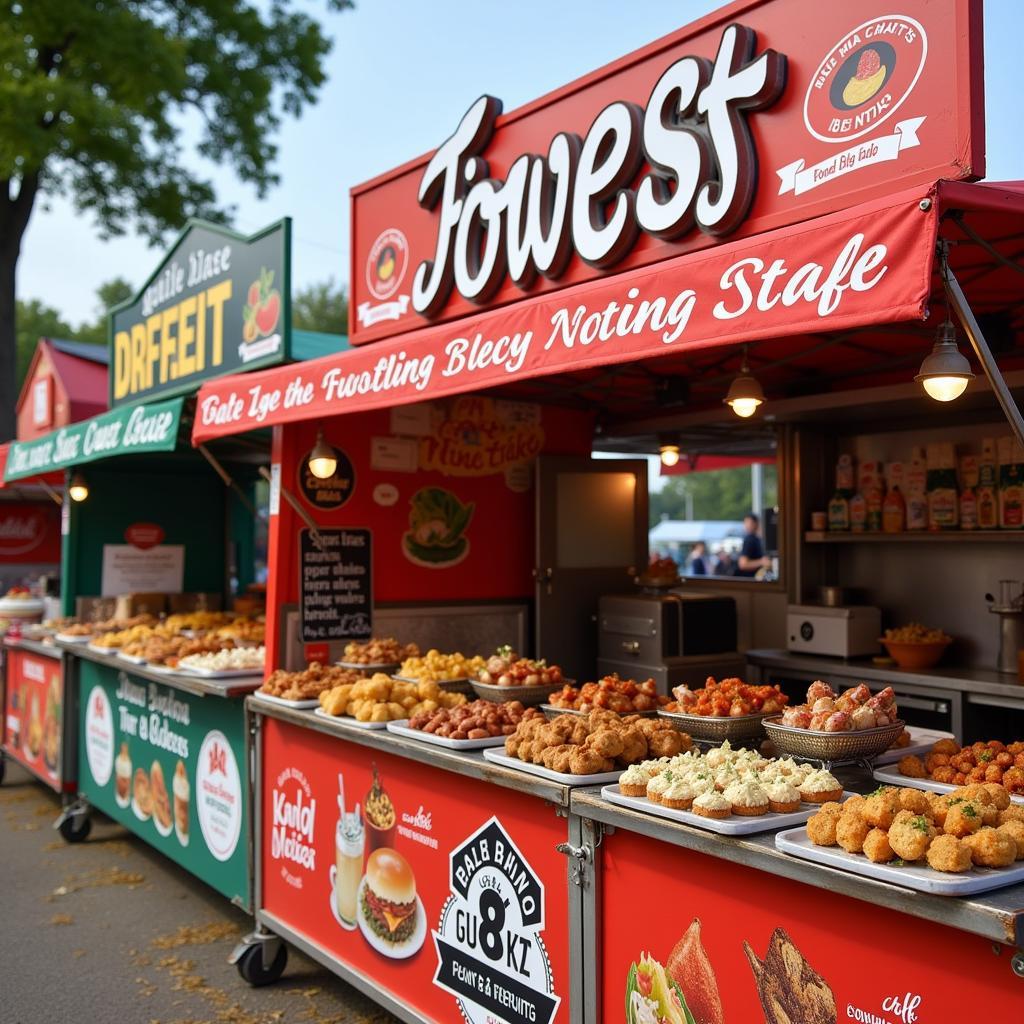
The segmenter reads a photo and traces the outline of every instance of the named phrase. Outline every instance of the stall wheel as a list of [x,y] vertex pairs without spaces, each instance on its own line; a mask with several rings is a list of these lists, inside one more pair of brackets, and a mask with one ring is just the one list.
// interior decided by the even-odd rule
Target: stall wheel
[[269,964],[264,965],[262,944],[250,946],[244,951],[236,962],[237,968],[241,977],[250,985],[254,987],[259,987],[272,984],[279,980],[285,969],[288,958],[288,950],[285,944],[281,941],[272,960]]
[[62,837],[69,843],[76,843],[84,841],[90,835],[92,824],[91,818],[87,815],[68,815],[60,822],[58,829]]

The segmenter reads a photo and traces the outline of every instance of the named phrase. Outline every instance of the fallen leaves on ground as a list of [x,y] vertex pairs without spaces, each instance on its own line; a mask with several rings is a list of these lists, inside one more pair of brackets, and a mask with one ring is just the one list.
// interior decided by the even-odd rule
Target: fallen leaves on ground
[[158,949],[171,949],[191,945],[208,945],[230,938],[238,936],[242,928],[231,922],[221,921],[195,926],[180,926],[176,932],[169,935],[158,937],[152,940],[151,945]]

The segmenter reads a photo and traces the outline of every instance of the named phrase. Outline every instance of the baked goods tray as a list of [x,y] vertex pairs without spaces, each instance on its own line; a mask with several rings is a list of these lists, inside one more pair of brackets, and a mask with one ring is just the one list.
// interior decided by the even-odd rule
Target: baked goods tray
[[[874,770],[873,776],[877,781],[894,786],[913,788],[942,794],[949,793],[963,787],[955,784],[938,782],[933,780],[902,776],[894,766]],[[1010,796],[1011,803],[1024,804],[1024,794],[1014,794]],[[975,783],[965,783],[964,785],[971,785]]]
[[[722,819],[707,818],[692,811],[670,808],[652,802],[645,797],[632,797],[621,794],[618,784],[602,787],[601,796],[610,802],[628,808],[724,835],[745,835],[770,831],[783,827],[805,823],[821,806],[803,802],[797,811],[788,813],[769,812],[758,816],[747,816],[735,815]],[[852,794],[844,792],[844,799]]]
[[903,756],[914,755],[922,756],[930,752],[933,745],[941,739],[954,739],[954,733],[927,729],[921,727],[907,726],[906,730],[910,736],[910,742],[907,746],[900,748],[890,748],[872,759],[873,765],[878,766],[897,763]]
[[[590,713],[582,710],[562,708],[549,704],[545,703],[538,706],[544,712],[547,717],[552,718],[564,714],[580,716]],[[657,709],[653,709],[645,711],[620,712],[620,717],[627,717],[634,715],[646,718],[657,717],[658,713]]]
[[405,722],[390,722],[386,724],[388,731],[397,735],[452,750],[481,750],[487,748],[504,746],[505,736],[494,736],[469,740],[457,740],[447,737],[443,737],[417,729],[409,728]]
[[274,705],[296,709],[309,709],[318,707],[320,703],[318,698],[302,699],[296,700],[284,698],[257,690],[251,694],[252,697]]
[[371,675],[377,673],[383,673],[391,675],[400,667],[401,662],[396,662],[365,664],[340,660],[334,663],[339,667],[349,670],[360,671]]
[[378,731],[387,729],[389,722],[361,722],[350,716],[339,716],[331,715],[324,711],[322,707],[315,707],[314,714],[320,718],[328,721],[341,729],[353,729]]
[[942,873],[922,864],[874,864],[861,854],[851,854],[838,847],[816,847],[807,836],[806,826],[778,832],[775,838],[776,847],[779,851],[795,857],[913,890],[939,895],[956,896],[975,894],[1009,886],[1024,881],[1024,862],[1018,862],[1012,867],[997,869],[975,867],[962,874]]
[[[443,690],[459,692],[469,692],[471,688],[470,680],[466,679],[454,679],[452,680],[438,680],[437,684]],[[409,677],[398,674],[393,674],[392,678],[396,680],[415,684],[419,684],[422,680],[413,677]]]
[[483,757],[494,763],[540,777],[546,780],[569,786],[589,786],[616,781],[622,773],[621,769],[609,772],[586,775],[578,775],[556,772],[543,766],[523,761],[518,758],[507,755],[498,748],[483,749]]

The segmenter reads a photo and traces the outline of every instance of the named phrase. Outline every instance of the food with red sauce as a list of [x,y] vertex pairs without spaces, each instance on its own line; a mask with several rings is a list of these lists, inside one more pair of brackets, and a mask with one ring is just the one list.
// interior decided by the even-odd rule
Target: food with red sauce
[[658,694],[655,681],[651,679],[642,682],[621,679],[617,674],[611,674],[596,682],[588,682],[579,687],[567,685],[548,699],[552,706],[566,710],[588,711],[599,709],[614,711],[623,715],[654,710],[668,703],[668,697]]
[[666,711],[718,718],[739,717],[757,714],[776,714],[782,712],[789,700],[778,685],[752,685],[734,677],[717,681],[709,675],[702,689],[692,690],[685,684],[674,688],[672,692],[676,699],[665,707]]

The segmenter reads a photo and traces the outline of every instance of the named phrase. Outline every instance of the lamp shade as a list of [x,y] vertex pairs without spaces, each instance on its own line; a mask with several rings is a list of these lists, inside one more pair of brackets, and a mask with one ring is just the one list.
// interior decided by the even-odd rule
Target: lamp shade
[[939,326],[934,347],[922,362],[919,372],[914,379],[921,383],[927,394],[935,400],[945,402],[954,400],[961,395],[974,375],[968,360],[958,349],[953,324],[948,320]]

